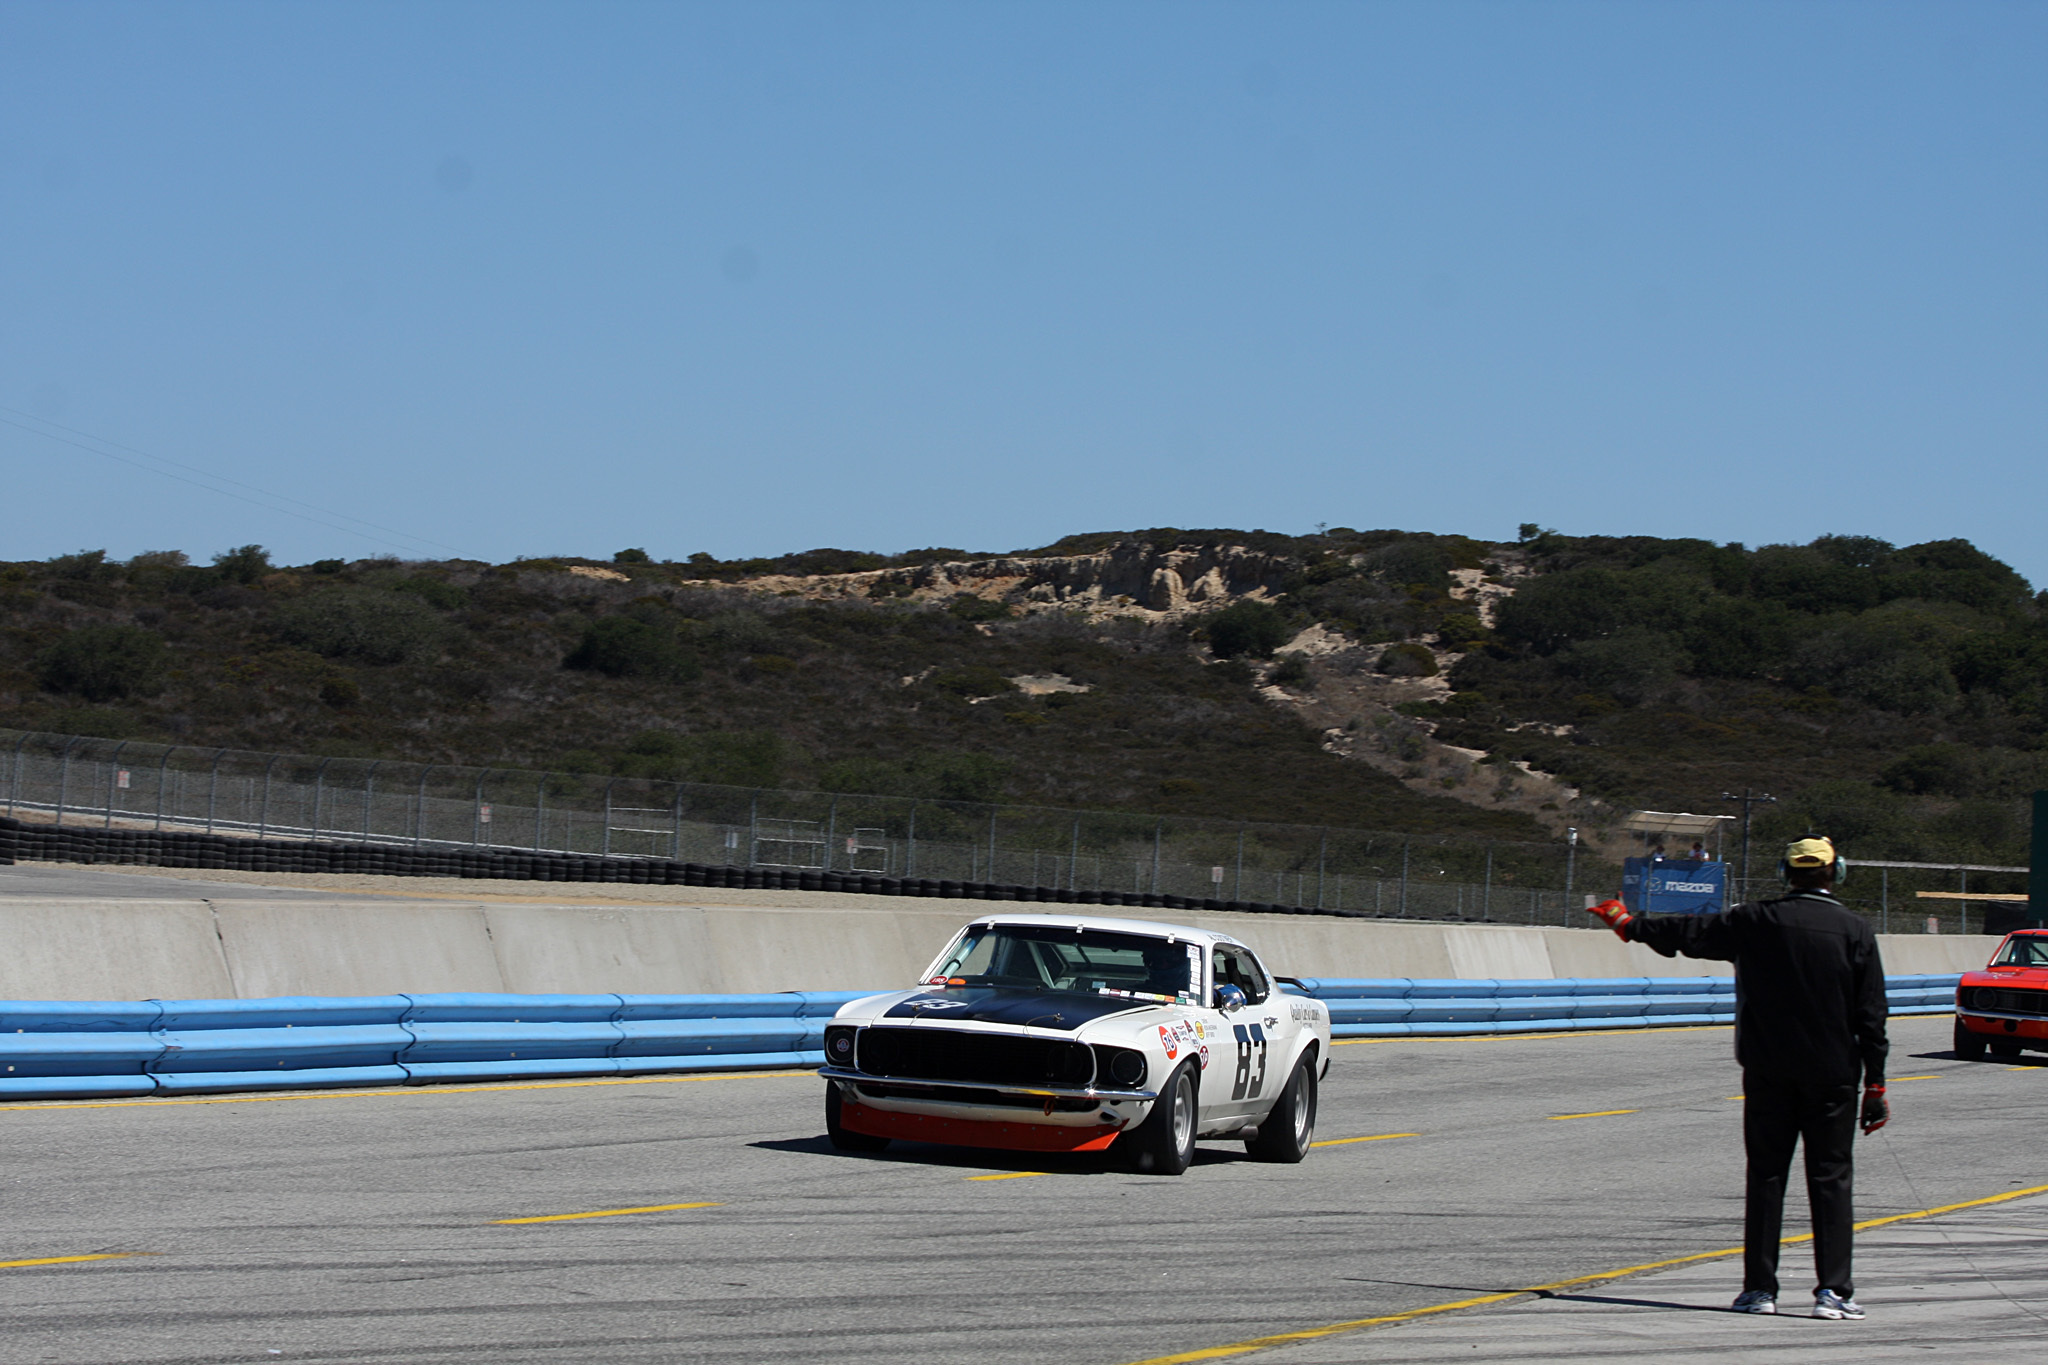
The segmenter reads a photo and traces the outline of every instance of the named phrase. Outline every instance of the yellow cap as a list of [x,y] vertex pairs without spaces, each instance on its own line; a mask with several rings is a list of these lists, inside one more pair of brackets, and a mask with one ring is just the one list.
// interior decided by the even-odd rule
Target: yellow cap
[[1787,865],[1794,868],[1815,868],[1833,865],[1837,861],[1838,855],[1831,841],[1824,837],[1801,839],[1790,844],[1785,851],[1784,860]]

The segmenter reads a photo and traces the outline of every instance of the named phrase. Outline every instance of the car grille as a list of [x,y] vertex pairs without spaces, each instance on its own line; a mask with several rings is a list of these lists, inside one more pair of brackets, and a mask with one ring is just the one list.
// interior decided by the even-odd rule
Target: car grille
[[1971,987],[1961,992],[1963,1008],[2001,1013],[2048,1016],[2048,990],[2020,988],[1986,987]]
[[1078,1042],[920,1027],[868,1027],[858,1033],[857,1068],[871,1075],[895,1078],[1041,1087],[1085,1087],[1093,1080],[1094,1060],[1091,1048]]

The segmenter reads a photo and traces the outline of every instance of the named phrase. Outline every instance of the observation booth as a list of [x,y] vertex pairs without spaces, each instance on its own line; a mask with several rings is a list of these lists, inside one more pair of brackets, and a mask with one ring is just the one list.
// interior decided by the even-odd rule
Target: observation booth
[[1721,855],[1725,827],[1734,816],[1648,811],[1635,811],[1622,823],[1621,830],[1640,837],[1643,853],[1624,858],[1622,900],[1632,913],[1689,914],[1715,913],[1725,908],[1728,887],[1727,866]]

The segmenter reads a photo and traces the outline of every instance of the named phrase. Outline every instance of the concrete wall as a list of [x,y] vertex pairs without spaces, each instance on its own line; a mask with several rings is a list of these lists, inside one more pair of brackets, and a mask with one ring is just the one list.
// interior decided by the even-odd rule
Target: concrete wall
[[[446,991],[700,993],[887,988],[911,983],[955,931],[988,903],[883,897],[837,897],[835,905],[607,906],[435,900],[157,900],[17,899],[0,901],[0,999],[244,998]],[[1230,933],[1251,945],[1281,975],[1328,977],[1520,978],[1726,975],[1727,964],[1665,958],[1599,930],[1189,913],[1169,918]],[[1886,968],[1893,973],[1949,973],[1981,967],[1997,938],[1892,935],[1882,939]]]

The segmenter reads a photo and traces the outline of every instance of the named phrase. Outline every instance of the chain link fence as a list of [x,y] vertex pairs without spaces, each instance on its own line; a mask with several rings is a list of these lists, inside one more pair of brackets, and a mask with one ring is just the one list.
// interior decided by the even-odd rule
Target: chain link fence
[[1290,825],[896,797],[745,788],[524,770],[275,754],[0,730],[0,790],[7,815],[76,826],[191,830],[252,837],[564,853],[1153,894],[1304,906],[1421,919],[1583,926],[1584,891],[1609,894],[1619,870],[1564,846]]

